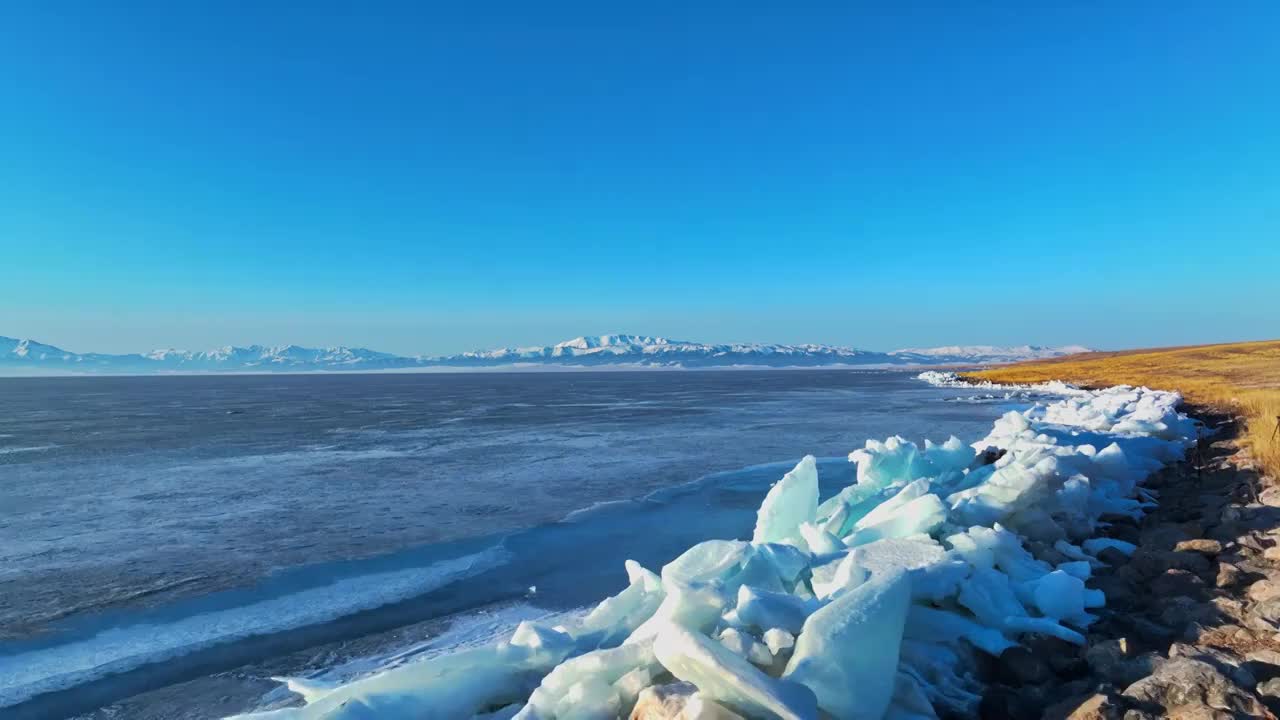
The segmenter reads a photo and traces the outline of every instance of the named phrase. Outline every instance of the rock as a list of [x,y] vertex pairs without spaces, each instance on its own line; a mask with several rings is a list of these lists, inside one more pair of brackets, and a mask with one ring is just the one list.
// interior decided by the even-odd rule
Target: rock
[[1241,534],[1241,528],[1240,524],[1232,520],[1224,520],[1218,524],[1214,525],[1208,534],[1211,537],[1225,543],[1233,541]]
[[1261,618],[1275,625],[1280,624],[1280,599],[1275,598],[1252,604],[1246,611],[1247,617],[1254,618]]
[[1090,669],[1095,676],[1120,686],[1125,686],[1152,672],[1160,657],[1154,653],[1135,654],[1130,642],[1125,637],[1092,643],[1086,651],[1086,660]]
[[1011,688],[997,685],[988,687],[983,693],[978,709],[979,720],[1003,720],[1038,717],[1042,706],[1034,696],[1020,693]]
[[1022,642],[1033,655],[1046,661],[1050,669],[1060,679],[1076,678],[1084,674],[1088,668],[1084,655],[1084,648],[1055,637],[1044,635],[1031,635],[1023,637]]
[[1036,558],[1055,566],[1071,560],[1047,543],[1033,540],[1028,542],[1026,548]]
[[1260,602],[1277,598],[1280,598],[1280,583],[1270,579],[1264,579],[1255,582],[1249,586],[1247,593],[1248,597],[1255,602]]
[[1247,653],[1245,657],[1246,661],[1271,665],[1280,669],[1280,651],[1268,649],[1259,649]]
[[1156,551],[1140,547],[1131,558],[1131,566],[1144,578],[1155,578],[1170,569],[1184,570],[1196,574],[1207,574],[1211,569],[1211,565],[1208,559],[1201,554],[1192,552]]
[[1280,546],[1275,546],[1264,549],[1263,553],[1263,559],[1272,563],[1280,563]]
[[1126,618],[1127,623],[1133,631],[1137,638],[1149,644],[1156,644],[1168,641],[1177,635],[1177,631],[1164,625],[1160,624],[1141,616]]
[[1258,659],[1258,653],[1275,653],[1275,650],[1256,650],[1245,656],[1244,665],[1261,684],[1280,677],[1280,657],[1269,657],[1265,660]]
[[1127,638],[1121,637],[1091,643],[1086,650],[1086,660],[1090,668],[1097,674],[1106,676],[1108,669],[1129,660],[1131,653],[1131,644]]
[[1269,507],[1280,507],[1280,487],[1273,486],[1264,489],[1258,496],[1258,501],[1262,504]]
[[1203,538],[1180,541],[1174,547],[1174,552],[1196,552],[1208,556],[1215,556],[1222,552],[1222,544],[1216,540]]
[[1211,517],[1215,518],[1220,516],[1222,508],[1227,504],[1228,500],[1221,495],[1215,494],[1201,494],[1198,498],[1194,506],[1203,510],[1205,517]]
[[1242,643],[1250,644],[1258,638],[1256,632],[1248,628],[1237,626],[1224,626],[1224,630],[1229,627],[1233,630],[1231,637],[1235,640]]
[[1139,545],[1151,552],[1161,552],[1171,549],[1179,542],[1193,538],[1182,525],[1173,523],[1163,523],[1143,530]]
[[992,464],[1005,456],[1008,451],[1004,448],[999,448],[992,446],[990,446],[982,452],[982,464]]
[[639,695],[635,706],[630,716],[630,720],[673,720],[683,717],[682,713],[690,699],[697,691],[697,687],[688,682],[678,682],[669,684],[649,687],[643,690]]
[[1129,561],[1129,557],[1119,550],[1113,547],[1106,547],[1098,553],[1097,559],[1106,564],[1113,567],[1123,567]]
[[1217,574],[1215,582],[1216,587],[1224,589],[1232,588],[1242,582],[1244,578],[1244,573],[1235,566],[1230,564],[1219,562],[1217,566]]
[[1255,692],[1265,697],[1280,698],[1280,676],[1258,684]]
[[1134,601],[1134,593],[1133,586],[1126,577],[1120,574],[1104,574],[1092,577],[1087,582],[1088,588],[1101,590],[1105,596],[1107,608],[1115,609],[1128,607]]
[[1168,654],[1170,659],[1181,657],[1195,659],[1208,663],[1227,676],[1236,684],[1243,687],[1252,687],[1257,684],[1257,679],[1245,666],[1246,660],[1230,652],[1210,647],[1198,647],[1181,643],[1175,643],[1169,649]]
[[1266,548],[1255,534],[1249,533],[1237,535],[1235,542],[1240,548],[1247,548],[1256,553],[1264,553]]
[[1153,674],[1134,682],[1122,694],[1138,703],[1161,707],[1167,717],[1214,717],[1214,710],[1222,710],[1238,716],[1268,716],[1269,712],[1252,693],[1241,688],[1211,664],[1202,660],[1179,656],[1159,665]]
[[1201,605],[1191,598],[1186,596],[1174,596],[1160,600],[1157,606],[1160,610],[1159,621],[1165,625],[1175,628],[1182,628],[1197,618],[1204,609]]
[[1118,720],[1120,716],[1120,707],[1107,695],[1099,693],[1093,693],[1064,700],[1049,707],[1042,716],[1042,720]]
[[1185,570],[1175,569],[1169,569],[1154,579],[1151,583],[1151,591],[1158,596],[1162,597],[1183,596],[1192,596],[1199,595],[1206,585],[1196,574]]
[[742,716],[699,694],[696,687],[692,683],[679,682],[665,685],[649,687],[642,691],[630,716],[630,720],[743,720]]
[[1245,615],[1245,604],[1238,600],[1227,597],[1215,597],[1210,600],[1210,605],[1224,617],[1236,621],[1242,620]]
[[1005,650],[999,657],[996,670],[997,679],[1013,687],[1020,687],[1026,685],[1038,685],[1053,679],[1053,674],[1046,660],[1026,646],[1016,645]]
[[1213,631],[1200,623],[1192,621],[1188,623],[1179,636],[1182,641],[1198,645],[1205,644],[1212,636]]
[[1115,522],[1106,531],[1107,536],[1137,545],[1141,542],[1141,529],[1131,521],[1127,519]]

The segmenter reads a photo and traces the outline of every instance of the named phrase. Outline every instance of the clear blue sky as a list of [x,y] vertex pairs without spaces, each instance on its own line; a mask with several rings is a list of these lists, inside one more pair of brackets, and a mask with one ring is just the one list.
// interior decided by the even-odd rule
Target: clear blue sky
[[1033,3],[707,3],[421,3],[31,2],[6,3],[0,11],[0,335],[29,336],[76,350],[122,351],[251,343],[354,344],[401,353],[437,353],[622,330],[712,341],[816,341],[873,348],[956,343],[1069,343],[1121,347],[1280,336],[1280,3],[1226,3]]

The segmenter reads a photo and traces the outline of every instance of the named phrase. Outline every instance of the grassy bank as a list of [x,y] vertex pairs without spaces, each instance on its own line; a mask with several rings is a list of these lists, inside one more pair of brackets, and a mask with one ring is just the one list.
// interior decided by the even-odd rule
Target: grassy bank
[[1005,383],[1031,383],[1057,379],[1088,386],[1106,386],[1118,384],[1141,385],[1159,389],[1176,390],[1192,403],[1241,413],[1248,420],[1243,442],[1271,475],[1280,476],[1280,437],[1276,436],[1280,412],[1280,341],[1255,342],[1076,355],[1060,359],[1023,363],[970,373],[971,377]]

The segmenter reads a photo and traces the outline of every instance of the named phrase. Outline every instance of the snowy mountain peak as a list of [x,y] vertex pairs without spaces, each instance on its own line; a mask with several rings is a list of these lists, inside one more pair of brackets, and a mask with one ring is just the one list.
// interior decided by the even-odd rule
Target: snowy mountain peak
[[22,339],[0,336],[0,358],[11,357],[28,359],[34,362],[47,358],[68,356],[70,353],[54,346],[40,343],[30,339]]
[[608,334],[596,336],[582,336],[555,344],[553,348],[568,348],[585,350],[605,347],[622,346],[651,346],[672,344],[672,341],[665,338],[648,336],[624,334]]
[[966,345],[964,346],[946,346],[930,348],[914,348],[897,350],[889,353],[897,357],[916,359],[922,361],[929,360],[941,364],[991,364],[1016,362],[1029,360],[1044,359],[1091,351],[1091,349],[1081,345],[1051,346],[1024,345],[1018,346]]
[[442,357],[404,357],[357,347],[339,346],[312,348],[292,344],[271,346],[226,346],[203,352],[161,349],[142,354],[113,355],[92,353],[78,354],[33,341],[0,337],[0,370],[111,373],[328,371],[517,367],[525,366],[655,368],[776,367],[869,367],[970,365],[1002,363],[1059,356],[1089,350],[1081,346],[1048,347],[1034,346],[1000,347],[984,345],[907,349],[887,353],[820,344],[700,343],[646,335],[608,334],[578,337],[552,345],[469,352]]

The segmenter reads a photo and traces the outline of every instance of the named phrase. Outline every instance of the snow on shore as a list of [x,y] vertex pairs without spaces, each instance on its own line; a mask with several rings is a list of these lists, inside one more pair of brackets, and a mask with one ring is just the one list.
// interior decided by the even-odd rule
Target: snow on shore
[[1051,396],[1083,395],[1089,392],[1071,384],[1059,381],[1031,384],[997,384],[987,380],[976,382],[964,379],[957,372],[928,370],[920,373],[915,377],[936,387],[1003,391],[1010,397],[1022,397],[1029,393]]
[[[998,655],[1026,633],[1041,633],[1078,644],[1106,597],[1085,585],[1102,549],[1124,545],[1094,537],[1107,516],[1139,516],[1155,502],[1140,482],[1164,464],[1178,460],[1196,437],[1197,422],[1177,412],[1178,394],[1126,386],[1089,392],[1062,385],[1063,398],[999,418],[988,436],[970,447],[957,440],[919,445],[899,437],[869,441],[848,458],[857,465],[857,482],[819,504],[816,464],[808,456],[772,488],[763,501],[752,541],[712,540],[694,546],[656,573],[628,560],[625,569],[631,584],[568,627],[523,622],[508,641],[387,670],[339,687],[308,690],[307,705],[252,715],[256,718],[516,718],[523,720],[626,718],[645,688],[680,680],[695,684],[698,717],[816,719],[821,711],[835,718],[912,718],[975,714],[981,688],[968,671],[975,653]],[[1071,559],[1054,566],[1029,551],[1046,546]],[[926,382],[951,383],[959,379],[927,372]]]

